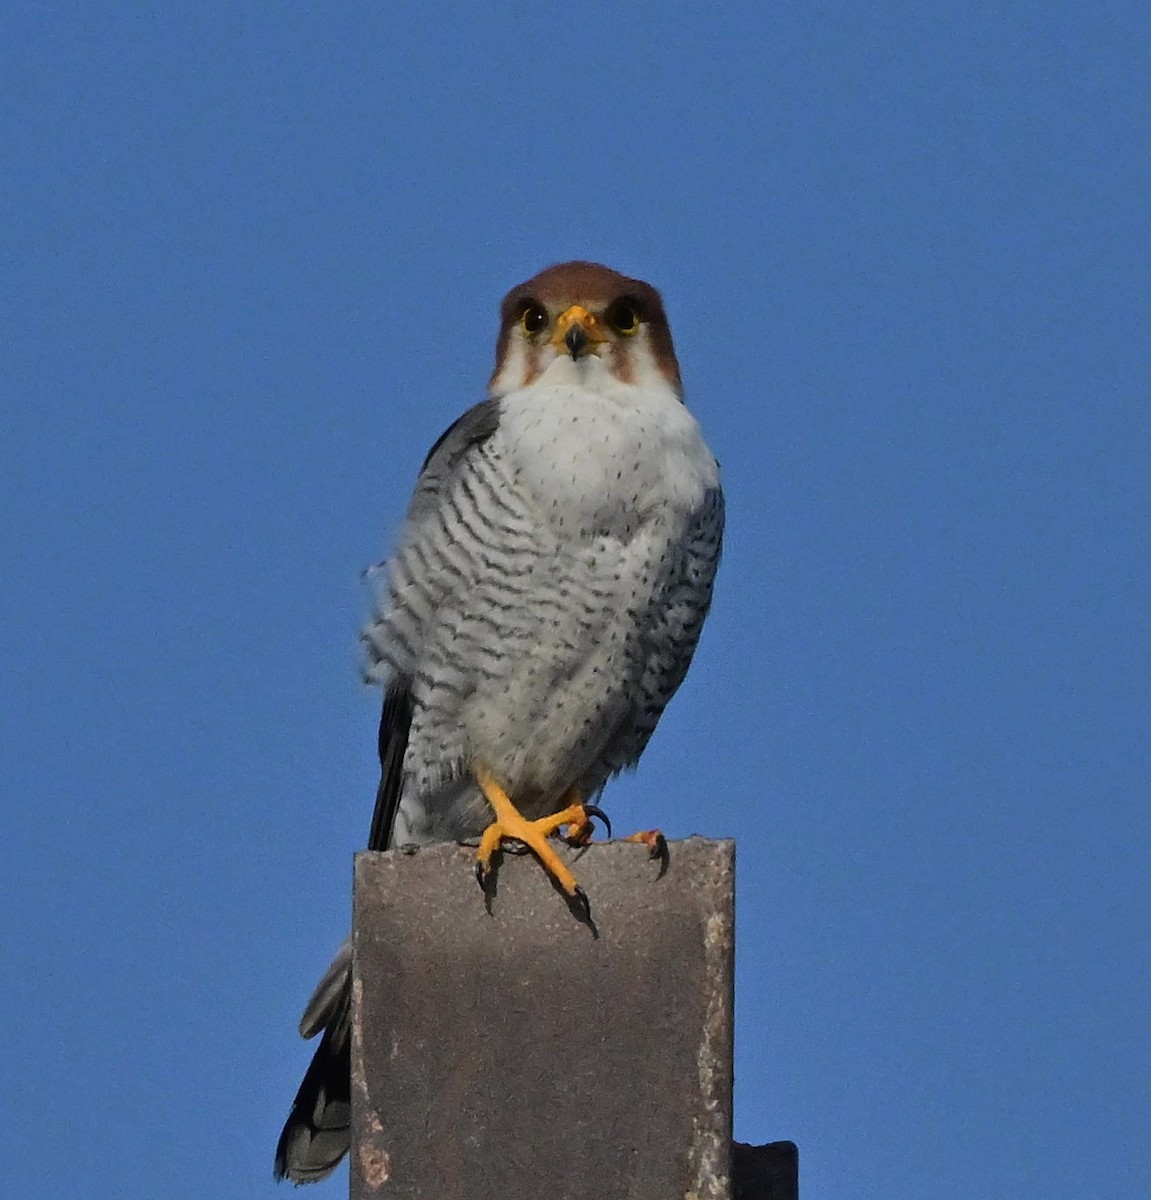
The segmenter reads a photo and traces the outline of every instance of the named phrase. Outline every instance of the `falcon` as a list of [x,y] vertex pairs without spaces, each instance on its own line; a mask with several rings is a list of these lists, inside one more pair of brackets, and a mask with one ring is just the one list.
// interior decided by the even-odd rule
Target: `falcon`
[[[683,400],[680,373],[660,294],[648,284],[590,262],[567,262],[544,270],[505,296],[489,397],[467,411],[434,444],[420,472],[397,550],[382,570],[377,603],[363,634],[368,678],[385,689],[379,740],[381,775],[368,843],[370,849],[478,838],[477,870],[482,882],[505,838],[526,845],[579,911],[587,912],[586,896],[548,841],[562,831],[577,844],[589,838],[595,799],[610,777],[636,763],[690,663],[710,602],[722,539],[723,501],[716,462]],[[323,1033],[281,1136],[275,1159],[275,1176],[301,1183],[325,1177],[349,1149],[351,949],[346,941],[308,1003],[299,1031],[306,1038]]]

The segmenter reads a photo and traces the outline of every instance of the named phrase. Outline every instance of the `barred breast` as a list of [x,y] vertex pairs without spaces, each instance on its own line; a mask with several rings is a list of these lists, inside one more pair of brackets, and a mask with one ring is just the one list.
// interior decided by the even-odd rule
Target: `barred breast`
[[374,672],[408,679],[414,700],[398,840],[476,835],[487,821],[487,809],[468,776],[471,764],[481,762],[498,777],[526,817],[552,812],[571,787],[588,796],[639,756],[689,663],[708,606],[722,529],[722,503],[716,467],[690,414],[679,404],[651,411],[620,405],[599,392],[535,386],[529,399],[513,393],[500,399],[490,434],[468,446],[439,485],[417,495],[400,548],[389,566],[388,591],[366,635]]

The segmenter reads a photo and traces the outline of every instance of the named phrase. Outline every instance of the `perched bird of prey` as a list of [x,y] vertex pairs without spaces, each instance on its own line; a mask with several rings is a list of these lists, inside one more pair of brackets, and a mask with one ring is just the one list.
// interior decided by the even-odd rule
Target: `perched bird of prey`
[[[435,443],[424,464],[374,614],[363,633],[371,678],[385,687],[379,744],[382,770],[368,848],[479,838],[478,869],[482,879],[504,837],[529,847],[577,906],[587,900],[546,839],[563,828],[577,841],[590,833],[590,802],[612,775],[636,763],[691,660],[710,602],[722,538],[723,502],[716,462],[683,402],[679,368],[661,298],[652,286],[594,263],[570,262],[551,267],[510,291],[502,304],[496,363],[487,398],[465,413]],[[319,985],[300,1023],[303,1037],[324,1033],[279,1141],[274,1172],[299,1184],[330,1173],[349,1148],[349,1040],[350,944],[346,942]]]

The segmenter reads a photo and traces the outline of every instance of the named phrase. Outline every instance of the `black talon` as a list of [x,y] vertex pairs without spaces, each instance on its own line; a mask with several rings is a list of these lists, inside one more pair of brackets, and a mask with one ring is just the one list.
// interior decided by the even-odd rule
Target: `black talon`
[[670,854],[666,838],[662,833],[658,834],[649,852],[649,860],[653,861],[658,859],[661,867],[656,878],[662,878],[670,866]]
[[590,818],[598,818],[603,822],[608,837],[612,837],[612,828],[610,820],[604,811],[597,806],[584,804],[584,809],[585,815]]
[[569,900],[578,918],[587,923],[591,924],[591,916],[590,903],[586,894],[578,884]]
[[487,873],[483,864],[477,861],[474,869],[477,882],[485,894],[487,890]]

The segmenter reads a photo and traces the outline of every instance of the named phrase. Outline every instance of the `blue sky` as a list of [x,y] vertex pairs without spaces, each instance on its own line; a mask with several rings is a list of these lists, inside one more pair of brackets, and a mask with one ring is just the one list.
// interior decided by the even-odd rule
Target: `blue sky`
[[[365,838],[373,795],[376,698],[358,683],[359,569],[387,553],[420,459],[440,429],[483,393],[502,292],[550,261],[587,256],[651,280],[665,292],[691,405],[723,465],[730,524],[715,608],[694,668],[639,769],[604,797],[617,825],[739,837],[737,1135],[799,1142],[806,1197],[951,1200],[972,1195],[1135,1198],[1148,1193],[1150,645],[1151,12],[1145,4],[615,5],[553,7],[9,4],[0,16],[1,385],[0,975],[6,1038],[3,1196],[271,1197],[274,1139],[310,1051],[294,1034],[301,1005],[346,928],[351,853]],[[310,1194],[346,1195],[344,1173]]]

